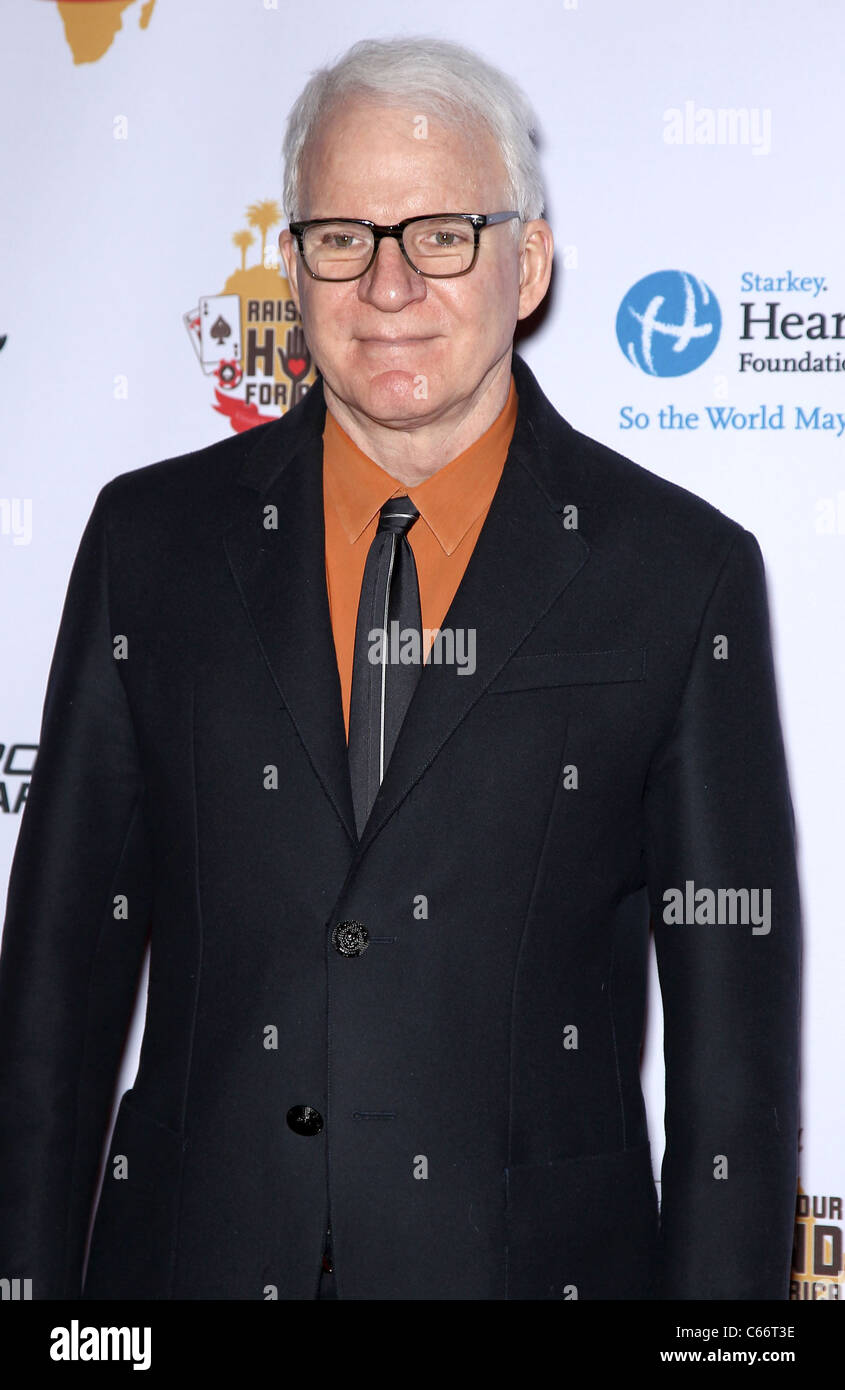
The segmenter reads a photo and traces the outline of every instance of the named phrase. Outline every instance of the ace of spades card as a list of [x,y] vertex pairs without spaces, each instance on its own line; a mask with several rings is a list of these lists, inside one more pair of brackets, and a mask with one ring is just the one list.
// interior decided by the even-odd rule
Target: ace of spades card
[[221,362],[240,362],[241,356],[240,331],[240,297],[237,293],[212,296],[201,296],[199,300],[200,335],[200,359],[205,373],[215,371]]

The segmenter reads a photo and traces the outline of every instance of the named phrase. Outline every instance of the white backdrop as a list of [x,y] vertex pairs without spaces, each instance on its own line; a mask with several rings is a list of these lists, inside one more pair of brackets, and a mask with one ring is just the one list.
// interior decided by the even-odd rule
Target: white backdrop
[[[205,0],[201,7],[172,0],[18,0],[2,9],[0,58],[7,131],[2,150],[4,251],[0,270],[0,397],[3,406],[0,511],[2,626],[0,879],[5,887],[21,813],[21,792],[38,735],[45,682],[72,560],[98,488],[115,474],[202,446],[248,422],[231,412],[247,387],[221,384],[201,363],[184,319],[205,295],[279,293],[278,270],[261,262],[262,234],[271,247],[282,224],[247,208],[280,199],[280,147],[286,111],[311,72],[360,38],[424,32],[469,43],[520,81],[537,108],[557,262],[549,313],[520,348],[556,407],[573,425],[704,497],[757,534],[767,563],[782,714],[799,835],[805,930],[802,1186],[821,1221],[842,1228],[833,1198],[845,1190],[841,1069],[843,958],[842,867],[845,743],[841,731],[845,546],[845,376],[830,368],[845,357],[845,276],[841,106],[845,12],[826,1],[684,4],[676,0],[537,0],[528,8],[501,0],[477,0],[400,28],[394,0],[302,6],[291,0]],[[628,291],[646,275],[680,270],[705,283],[721,310],[721,336],[707,361],[680,376],[654,376],[625,358],[616,335],[617,312]],[[659,993],[654,971],[644,1074],[657,1177],[662,1147],[662,1082]],[[741,352],[759,359],[799,358],[809,350],[828,370],[740,370]],[[743,341],[743,303],[763,315],[798,315],[771,339],[759,323]],[[661,430],[658,411],[670,405],[699,417],[696,429]],[[134,1079],[143,1016],[139,1006],[118,1091]],[[714,428],[707,408],[741,411],[747,425]],[[828,1269],[815,1296],[833,1297],[845,1287]],[[747,414],[766,408],[770,423],[783,428],[751,428]],[[810,1284],[798,1281],[796,1297],[814,1296]]]

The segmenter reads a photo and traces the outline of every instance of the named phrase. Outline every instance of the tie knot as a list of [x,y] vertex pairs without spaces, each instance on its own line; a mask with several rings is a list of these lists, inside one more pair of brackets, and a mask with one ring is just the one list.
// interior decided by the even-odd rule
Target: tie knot
[[396,496],[390,498],[381,509],[378,527],[378,531],[387,531],[399,535],[404,535],[418,518],[419,514],[418,510],[408,496]]

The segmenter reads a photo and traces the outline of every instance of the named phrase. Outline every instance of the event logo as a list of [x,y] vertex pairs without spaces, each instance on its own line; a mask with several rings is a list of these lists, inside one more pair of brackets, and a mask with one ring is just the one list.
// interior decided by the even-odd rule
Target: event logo
[[123,27],[123,12],[128,10],[137,16],[139,29],[144,30],[148,27],[155,5],[155,0],[143,0],[137,10],[132,9],[135,0],[58,0],[57,8],[64,26],[65,36],[72,53],[75,65],[97,61],[110,50],[117,34]]
[[0,814],[20,815],[25,805],[38,751],[38,745],[14,742],[7,745],[0,742]]
[[845,1298],[845,1262],[843,1258],[843,1234],[841,1224],[843,1213],[843,1202],[840,1196],[807,1196],[799,1180],[796,1214],[790,1295],[790,1300],[839,1301]]
[[[281,206],[271,199],[249,205],[245,215],[248,226],[233,233],[232,241],[241,253],[241,266],[227,277],[219,293],[201,295],[196,306],[181,316],[202,372],[214,381],[215,410],[228,417],[233,429],[240,432],[271,420],[297,405],[317,377],[288,281],[281,272],[282,259],[275,241],[268,243],[269,232],[284,219]],[[252,227],[260,239],[260,260],[247,268],[247,252],[257,242]]]
[[647,374],[660,377],[673,377],[687,374],[702,365],[710,356],[718,343],[721,326],[721,312],[715,295],[705,283],[693,275],[677,270],[664,270],[649,275],[637,282],[627,293],[620,304],[616,321],[617,338],[621,349],[628,360]]

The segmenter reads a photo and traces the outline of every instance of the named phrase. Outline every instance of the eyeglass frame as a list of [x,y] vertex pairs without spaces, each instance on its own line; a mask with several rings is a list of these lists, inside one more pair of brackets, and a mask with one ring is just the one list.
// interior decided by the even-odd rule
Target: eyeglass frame
[[[521,216],[517,210],[491,214],[477,214],[446,212],[413,216],[394,224],[380,225],[367,219],[338,217],[321,218],[289,222],[289,230],[296,239],[304,268],[311,277],[323,282],[336,283],[348,283],[362,277],[373,266],[382,238],[395,237],[404,258],[414,272],[426,278],[458,278],[471,272],[477,261],[480,244],[480,233],[486,226],[499,224]],[[434,274],[420,270],[410,259],[404,245],[403,236],[405,228],[414,222],[432,219],[461,217],[470,222],[474,232],[473,256],[469,266],[465,270],[449,274]],[[305,258],[303,240],[306,231],[310,226],[331,224],[337,222],[351,223],[369,228],[374,236],[371,256],[365,268],[354,276],[342,277],[326,277],[318,275],[310,269]]]

